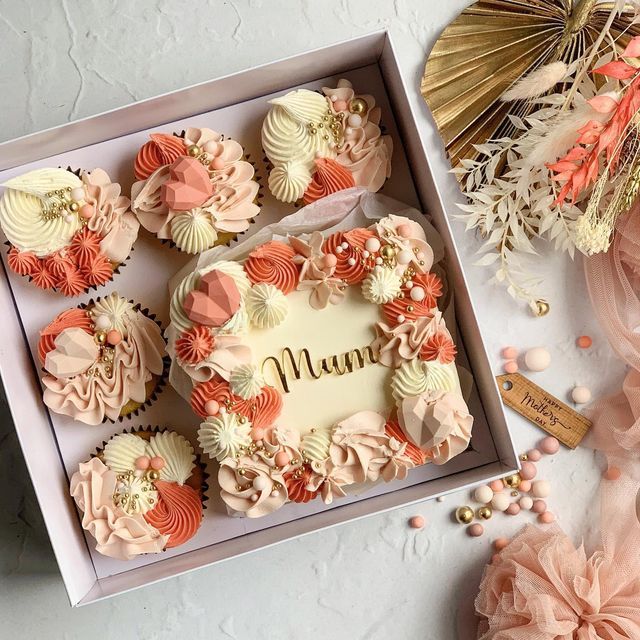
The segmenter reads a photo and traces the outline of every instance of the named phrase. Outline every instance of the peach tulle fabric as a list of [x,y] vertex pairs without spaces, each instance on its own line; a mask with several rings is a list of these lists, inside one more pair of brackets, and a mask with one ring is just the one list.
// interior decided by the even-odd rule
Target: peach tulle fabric
[[544,529],[529,525],[486,568],[475,605],[481,619],[477,637],[483,640],[609,640],[640,639],[640,524],[637,505],[640,481],[640,207],[636,206],[632,212],[619,220],[613,244],[608,253],[595,255],[584,260],[588,287],[595,313],[614,350],[630,366],[621,391],[596,403],[589,414],[594,424],[584,443],[606,454],[608,465],[618,467],[623,474],[615,481],[603,479],[601,483],[601,541],[598,549],[589,557],[582,546],[577,548],[558,526]]

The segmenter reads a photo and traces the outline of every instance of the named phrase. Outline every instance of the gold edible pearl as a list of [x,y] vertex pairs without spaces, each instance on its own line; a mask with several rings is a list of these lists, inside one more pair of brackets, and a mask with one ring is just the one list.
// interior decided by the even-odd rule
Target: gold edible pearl
[[515,490],[520,484],[521,478],[519,474],[512,474],[503,478],[503,482],[505,486]]
[[382,257],[386,259],[390,259],[394,257],[395,255],[395,248],[391,245],[386,245],[381,248],[380,253]]
[[544,300],[540,299],[535,301],[535,305],[534,314],[538,317],[542,317],[548,314],[550,310],[550,306],[548,302]]
[[484,520],[489,520],[492,516],[492,511],[491,507],[485,506],[478,509],[477,512],[478,517]]
[[77,212],[79,209],[79,204],[76,202],[72,202],[68,205],[68,209],[73,212]]
[[361,116],[366,114],[368,110],[368,106],[366,101],[361,98],[355,98],[350,101],[349,108],[350,112],[356,114],[361,115]]
[[458,522],[462,524],[468,524],[472,522],[474,518],[474,510],[467,506],[462,506],[457,509],[456,508],[455,517]]
[[189,156],[193,157],[197,157],[201,154],[201,150],[199,146],[194,144],[195,145],[191,145],[187,148],[187,152]]
[[106,341],[106,333],[103,331],[99,331],[95,333],[95,341],[99,344],[104,344]]
[[147,474],[149,480],[153,481],[159,479],[160,475],[158,471],[156,470],[149,470]]

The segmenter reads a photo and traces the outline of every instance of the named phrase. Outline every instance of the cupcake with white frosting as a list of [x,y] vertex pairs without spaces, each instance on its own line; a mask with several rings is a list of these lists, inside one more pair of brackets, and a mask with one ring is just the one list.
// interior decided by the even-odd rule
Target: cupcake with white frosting
[[119,560],[128,560],[142,554],[155,553],[180,546],[195,536],[202,522],[204,493],[206,486],[203,468],[190,442],[174,431],[151,428],[141,428],[113,436],[93,458],[80,464],[78,470],[71,478],[70,492],[82,514],[82,525],[95,539],[97,552]]
[[89,425],[99,424],[106,420],[114,421],[132,414],[151,403],[163,382],[166,366],[165,345],[160,326],[147,310],[115,293],[85,305],[62,312],[39,333],[38,356],[43,368],[44,403],[53,411]]
[[41,168],[8,180],[2,186],[6,188],[0,201],[0,225],[10,246],[7,261],[10,269],[19,275],[27,276],[34,285],[42,289],[56,290],[67,296],[77,296],[110,281],[119,267],[129,256],[138,234],[139,224],[130,210],[130,200],[121,194],[121,185],[112,182],[107,173],[101,169],[77,172],[58,168]]
[[138,152],[134,165],[134,173],[137,180],[132,187],[132,208],[143,227],[163,240],[171,241],[179,250],[191,254],[198,254],[219,244],[225,244],[248,229],[250,223],[260,212],[258,204],[259,187],[252,164],[245,160],[245,151],[240,144],[210,129],[188,128],[181,136],[154,132]]
[[274,197],[283,202],[308,204],[338,191],[357,186],[364,187],[373,192],[380,190],[391,173],[392,138],[383,134],[380,127],[381,111],[373,96],[355,93],[349,80],[340,79],[335,87],[323,87],[321,92],[299,89],[270,101],[271,108],[262,125],[262,146],[272,166],[268,177],[269,188]]

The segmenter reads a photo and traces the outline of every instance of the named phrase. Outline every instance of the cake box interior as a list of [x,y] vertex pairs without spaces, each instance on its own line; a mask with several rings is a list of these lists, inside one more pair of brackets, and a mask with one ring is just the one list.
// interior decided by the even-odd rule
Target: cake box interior
[[[72,300],[53,292],[41,291],[6,268],[6,251],[1,252],[6,274],[0,293],[9,315],[13,304],[16,317],[3,319],[3,332],[13,337],[14,346],[0,354],[0,367],[18,433],[72,604],[86,603],[288,538],[452,490],[517,468],[517,461],[507,433],[495,388],[441,206],[433,185],[395,63],[388,34],[379,33],[146,101],[147,110],[140,110],[140,104],[0,145],[0,182],[37,167],[56,166],[84,169],[102,168],[129,193],[135,153],[153,131],[180,132],[188,127],[209,127],[241,142],[258,175],[262,211],[246,235],[295,211],[293,206],[278,202],[268,191],[266,180],[268,170],[260,142],[261,123],[269,108],[268,100],[296,88],[318,89],[335,85],[340,77],[349,79],[357,91],[372,94],[382,110],[383,128],[393,139],[392,175],[380,192],[428,213],[445,240],[449,283],[457,299],[458,327],[454,328],[460,352],[458,363],[473,373],[474,378],[469,405],[475,420],[471,448],[443,466],[428,465],[412,470],[405,480],[377,485],[325,505],[319,499],[306,504],[291,503],[267,517],[254,519],[230,517],[219,497],[215,478],[217,463],[208,463],[209,487],[203,524],[197,535],[183,545],[156,555],[145,555],[124,563],[95,553],[93,538],[82,533],[78,512],[68,494],[68,481],[76,466],[112,435],[129,427],[148,426],[171,427],[194,442],[199,421],[186,402],[167,383],[148,408],[120,422],[88,426],[48,411],[42,403],[37,350],[39,330],[61,311],[115,291],[149,309],[166,327],[168,323],[168,280],[191,259],[142,229],[131,256],[111,283]],[[46,459],[48,481],[37,466]]]

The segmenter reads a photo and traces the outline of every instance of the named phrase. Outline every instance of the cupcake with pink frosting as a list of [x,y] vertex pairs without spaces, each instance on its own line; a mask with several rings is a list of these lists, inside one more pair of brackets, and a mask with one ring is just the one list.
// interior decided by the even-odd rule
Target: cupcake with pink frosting
[[89,425],[96,425],[108,420],[114,421],[130,415],[152,402],[163,382],[166,368],[165,345],[160,326],[147,310],[115,293],[93,301],[84,306],[64,311],[40,332],[38,347],[38,357],[43,368],[44,403],[53,411]]
[[7,262],[9,269],[22,276],[26,276],[38,288],[58,291],[67,296],[77,296],[107,283],[113,278],[119,267],[129,256],[138,234],[139,223],[130,210],[130,200],[121,194],[121,185],[112,182],[107,173],[101,169],[76,172],[58,168],[44,168],[34,170],[3,183],[5,190],[0,203],[0,225],[7,239],[9,247]]
[[252,164],[246,161],[243,147],[237,142],[207,128],[188,128],[181,136],[162,133],[151,134],[150,139],[139,150],[134,163],[134,173],[137,180],[132,187],[132,209],[143,227],[161,239],[171,241],[179,250],[191,254],[198,254],[219,244],[225,244],[248,229],[250,224],[260,211],[257,203],[259,187]]
[[173,431],[154,428],[141,428],[113,436],[93,458],[80,464],[70,483],[70,492],[82,514],[82,527],[95,538],[97,552],[106,556],[121,560],[128,560],[142,554],[156,553],[183,545],[196,535],[202,522],[204,493],[206,489],[205,474],[193,447],[186,438]]
[[349,80],[340,79],[335,87],[323,87],[321,93],[304,89],[296,90],[270,101],[272,106],[263,123],[262,132],[262,146],[272,166],[268,179],[270,192],[281,202],[299,202],[306,205],[331,194],[355,186],[364,187],[373,192],[379,191],[391,174],[392,138],[383,134],[380,125],[381,111],[372,95],[356,94]]

